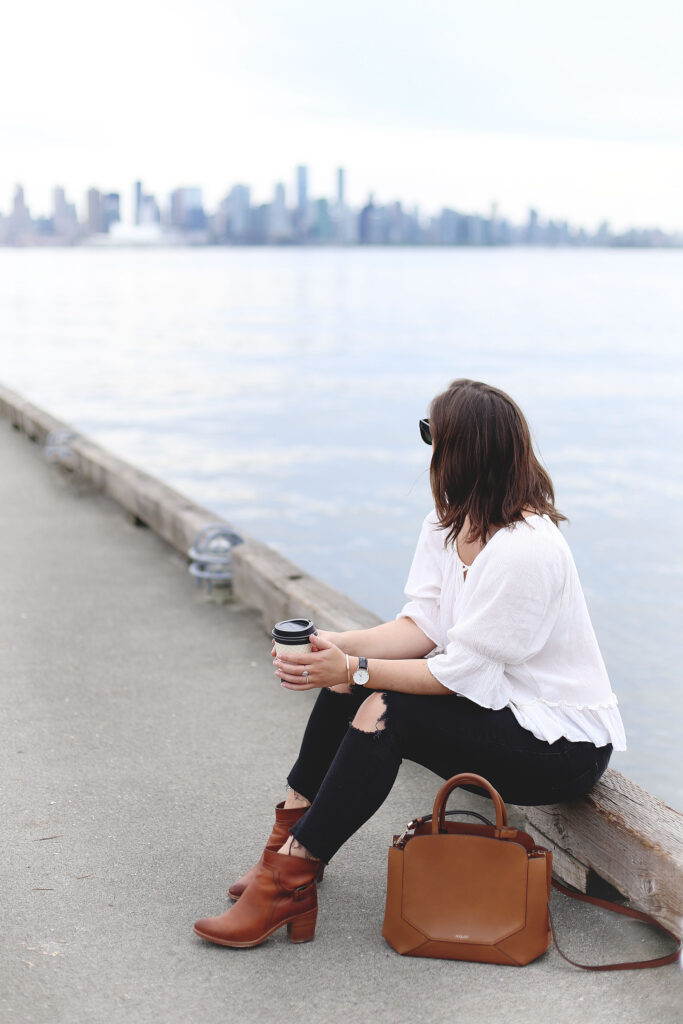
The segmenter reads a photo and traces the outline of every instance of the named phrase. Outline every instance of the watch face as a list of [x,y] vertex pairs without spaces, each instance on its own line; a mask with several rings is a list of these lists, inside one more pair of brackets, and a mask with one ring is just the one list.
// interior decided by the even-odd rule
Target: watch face
[[359,685],[365,685],[369,680],[369,673],[366,669],[360,668],[354,672],[353,677],[355,683]]

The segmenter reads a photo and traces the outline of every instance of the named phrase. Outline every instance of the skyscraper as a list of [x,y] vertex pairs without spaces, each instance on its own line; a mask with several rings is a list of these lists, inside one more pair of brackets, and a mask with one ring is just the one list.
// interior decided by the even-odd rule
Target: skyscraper
[[73,241],[78,233],[79,228],[75,205],[67,201],[65,191],[62,187],[55,187],[53,191],[54,203],[53,221],[55,234],[68,241]]
[[333,224],[330,214],[329,203],[326,198],[319,198],[314,203],[314,214],[311,229],[312,236],[319,241],[324,242],[329,241],[333,235]]
[[297,167],[297,208],[299,212],[305,211],[308,200],[308,175],[306,166],[302,165]]
[[274,197],[269,210],[267,240],[273,242],[278,243],[290,240],[291,236],[290,219],[286,204],[285,186],[279,182],[275,187]]
[[339,168],[337,171],[337,202],[339,209],[343,208],[345,201],[345,172],[343,168]]
[[302,165],[297,167],[297,203],[295,219],[296,225],[296,234],[300,241],[308,237],[309,229],[308,192],[308,174],[306,166]]
[[529,209],[525,241],[529,244],[537,244],[540,242],[541,232],[538,213],[534,208]]
[[66,197],[64,188],[56,186],[53,190],[53,213],[55,224],[55,230],[59,232],[60,227],[63,222],[66,215]]
[[112,224],[120,221],[120,198],[119,193],[109,193],[101,197],[101,203],[103,231],[108,232]]
[[358,239],[361,244],[367,244],[372,243],[375,239],[376,208],[374,204],[372,192],[368,198],[368,202],[361,210],[359,214],[358,235]]
[[102,212],[102,196],[98,189],[94,188],[89,188],[87,195],[87,229],[89,234],[98,234],[103,232],[104,228]]
[[14,193],[12,210],[8,219],[7,232],[7,236],[11,242],[20,242],[29,236],[32,231],[32,224],[29,209],[25,201],[23,186],[17,185]]
[[136,181],[134,185],[134,223],[138,226],[140,223],[140,211],[142,196],[142,185],[141,181]]
[[232,187],[226,201],[227,211],[227,231],[230,241],[246,241],[249,231],[250,209],[250,188],[245,185],[239,184]]
[[171,226],[187,231],[200,231],[206,228],[206,217],[203,209],[201,188],[195,187],[183,187],[175,190],[171,195]]

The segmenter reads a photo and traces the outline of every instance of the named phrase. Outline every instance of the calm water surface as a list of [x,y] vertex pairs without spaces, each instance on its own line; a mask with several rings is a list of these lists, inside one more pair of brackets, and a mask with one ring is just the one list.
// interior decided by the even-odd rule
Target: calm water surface
[[577,563],[598,637],[624,718],[631,749],[611,763],[669,802],[683,810],[679,765],[683,712],[681,693],[683,574],[680,506],[683,501],[683,287],[683,253],[538,250],[317,250],[221,249],[125,251],[68,250],[0,250],[0,379],[121,455],[160,476],[386,618],[396,614],[421,520],[430,507],[427,473],[429,451],[418,438],[417,419],[427,412],[429,399],[457,375],[483,379],[511,392],[529,417],[540,453],[555,482],[558,506],[572,519],[565,531]]

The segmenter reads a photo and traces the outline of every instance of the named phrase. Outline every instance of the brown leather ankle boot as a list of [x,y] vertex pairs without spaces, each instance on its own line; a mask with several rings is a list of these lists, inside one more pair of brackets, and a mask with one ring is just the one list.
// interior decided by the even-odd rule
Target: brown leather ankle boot
[[230,947],[256,947],[281,926],[287,924],[289,938],[293,942],[305,942],[314,939],[317,910],[316,878],[321,863],[300,857],[282,854],[266,849],[247,888],[237,903],[219,916],[198,920],[194,926],[195,933],[208,941]]
[[[287,840],[290,828],[301,818],[308,808],[298,808],[286,809],[283,801],[276,805],[275,812],[275,822],[270,836],[266,844],[265,849],[277,852]],[[238,900],[250,882],[262,861],[262,857],[247,873],[230,886],[228,893],[229,897],[234,900]],[[324,866],[321,862],[318,881],[322,881]]]

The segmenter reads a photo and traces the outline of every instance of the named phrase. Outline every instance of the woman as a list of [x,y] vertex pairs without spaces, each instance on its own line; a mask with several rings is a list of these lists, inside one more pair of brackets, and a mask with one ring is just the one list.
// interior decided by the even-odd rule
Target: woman
[[509,804],[546,805],[584,795],[604,773],[613,749],[625,750],[624,729],[590,620],[572,556],[557,524],[566,517],[555,509],[552,482],[535,457],[524,414],[504,392],[482,383],[459,379],[432,401],[429,419],[420,421],[422,438],[432,446],[430,481],[436,509],[425,518],[405,590],[408,601],[396,620],[369,629],[314,636],[312,653],[274,657],[276,674],[288,690],[321,689],[304,734],[299,756],[289,775],[287,799],[276,808],[275,826],[259,863],[229,890],[237,904],[220,916],[198,921],[194,931],[207,940],[227,946],[256,946],[285,922],[293,942],[313,939],[317,910],[316,881],[333,855],[380,807],[393,786],[402,758],[413,760],[446,779],[465,770],[486,777]]

